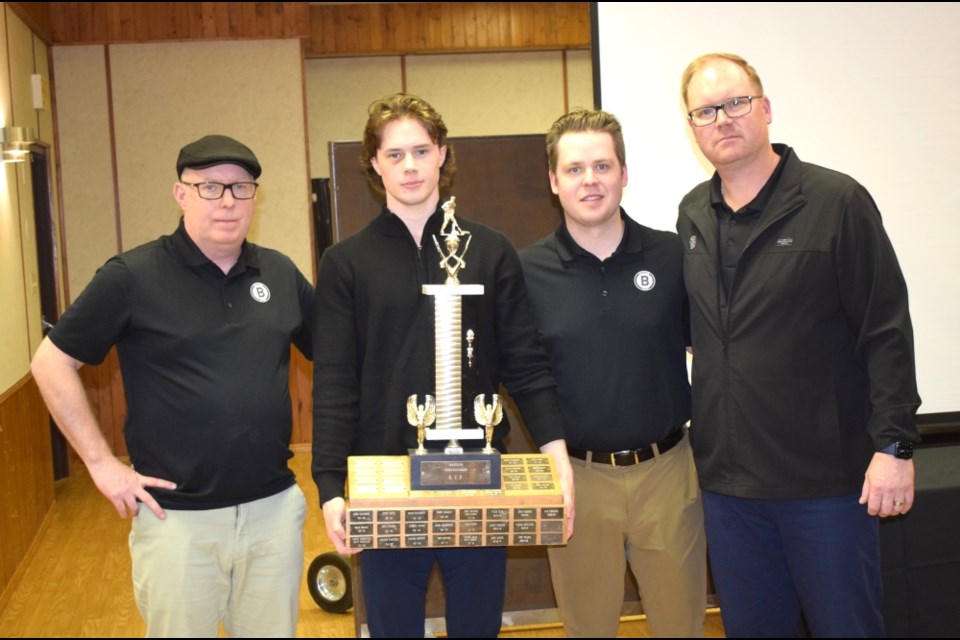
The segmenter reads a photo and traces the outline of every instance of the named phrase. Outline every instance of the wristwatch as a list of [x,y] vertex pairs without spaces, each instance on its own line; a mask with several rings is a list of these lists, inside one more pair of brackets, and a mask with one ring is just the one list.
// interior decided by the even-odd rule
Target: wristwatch
[[910,460],[913,456],[914,450],[914,446],[912,442],[903,440],[899,440],[892,443],[878,452],[889,454],[899,459]]

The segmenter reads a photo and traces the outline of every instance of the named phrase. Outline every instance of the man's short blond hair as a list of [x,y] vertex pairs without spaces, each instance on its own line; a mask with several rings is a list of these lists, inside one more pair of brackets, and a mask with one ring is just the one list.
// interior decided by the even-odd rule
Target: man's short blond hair
[[735,64],[744,70],[751,82],[755,87],[759,95],[763,95],[763,86],[757,71],[743,58],[735,54],[719,52],[705,54],[692,61],[687,67],[683,73],[681,81],[681,93],[684,104],[689,110],[690,106],[688,100],[688,91],[690,83],[694,74],[704,67],[710,61],[719,59],[726,60]]

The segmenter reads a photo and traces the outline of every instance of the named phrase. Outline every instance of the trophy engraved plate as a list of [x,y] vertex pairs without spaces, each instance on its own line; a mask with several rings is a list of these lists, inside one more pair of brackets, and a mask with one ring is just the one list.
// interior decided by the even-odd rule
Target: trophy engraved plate
[[466,534],[460,536],[459,546],[482,546],[483,539],[481,535],[470,534]]
[[513,532],[527,532],[529,533],[536,532],[539,524],[535,521],[518,521],[514,523]]
[[350,535],[350,543],[353,548],[361,549],[372,548],[373,546],[373,536],[356,536]]
[[416,490],[421,489],[441,489],[445,488],[462,489],[500,489],[500,483],[493,480],[499,475],[499,453],[495,458],[473,459],[474,454],[469,453],[455,456],[444,454],[429,454],[415,457],[412,467],[412,474],[420,474],[411,476],[411,488]]
[[[434,298],[435,318],[435,389],[409,389],[406,404],[406,422],[416,429],[417,447],[406,456],[353,456],[348,459],[347,547],[358,549],[380,549],[565,544],[565,507],[551,456],[543,454],[500,454],[493,445],[493,434],[503,417],[503,401],[497,393],[463,397],[463,368],[477,375],[482,365],[485,336],[463,325],[462,297],[485,295],[484,284],[460,284],[459,273],[469,271],[471,233],[461,228],[455,216],[455,198],[443,203],[443,220],[438,234],[432,237],[446,282],[422,285],[421,294]],[[472,413],[476,426],[464,427],[463,416]],[[442,448],[427,449],[427,443],[446,442]],[[467,450],[460,440],[474,441]]]
[[457,523],[454,521],[444,521],[442,522],[434,522],[432,526],[432,533],[437,534],[443,534],[452,533],[456,532],[456,527]]
[[460,533],[482,533],[483,529],[482,528],[483,523],[479,521],[461,521],[459,527]]

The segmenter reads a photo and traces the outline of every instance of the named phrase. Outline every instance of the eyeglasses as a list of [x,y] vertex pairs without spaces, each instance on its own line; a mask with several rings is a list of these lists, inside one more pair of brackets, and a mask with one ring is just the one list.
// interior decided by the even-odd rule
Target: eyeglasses
[[180,180],[182,184],[195,187],[201,199],[210,200],[217,200],[221,198],[228,187],[234,198],[240,200],[245,200],[254,198],[258,185],[256,182],[240,182],[229,184],[210,182],[193,183]]
[[719,112],[722,109],[728,117],[733,118],[743,117],[752,111],[752,100],[764,98],[762,96],[738,96],[730,99],[720,104],[701,107],[688,112],[691,123],[695,126],[700,127],[712,124],[717,120]]

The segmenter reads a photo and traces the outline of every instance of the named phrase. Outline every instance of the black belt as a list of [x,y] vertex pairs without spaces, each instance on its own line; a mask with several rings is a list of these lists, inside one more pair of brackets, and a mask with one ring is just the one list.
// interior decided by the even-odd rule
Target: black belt
[[[630,466],[651,459],[655,457],[653,445],[636,449],[631,449],[615,452],[591,452],[574,448],[568,445],[567,450],[569,456],[588,461],[588,454],[592,454],[591,461],[595,463],[609,464],[615,467],[620,466]],[[655,444],[661,455],[674,447],[683,439],[684,430],[682,426]]]

